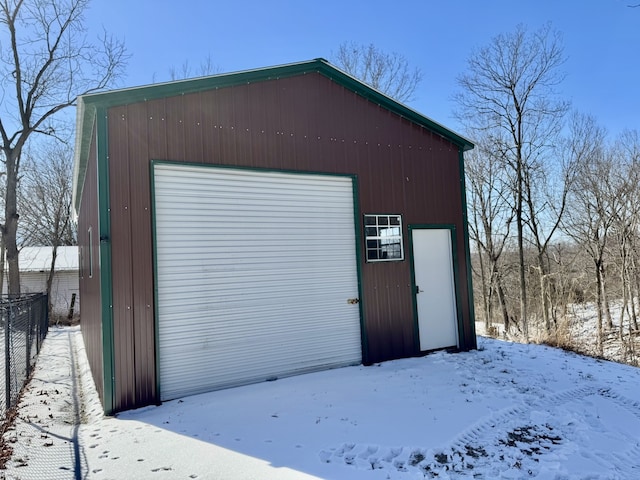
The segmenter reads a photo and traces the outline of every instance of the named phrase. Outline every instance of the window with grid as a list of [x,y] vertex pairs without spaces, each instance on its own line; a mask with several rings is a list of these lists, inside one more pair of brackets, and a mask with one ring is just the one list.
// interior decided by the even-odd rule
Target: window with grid
[[402,224],[401,215],[364,214],[366,262],[395,261],[399,261],[404,259],[402,236]]

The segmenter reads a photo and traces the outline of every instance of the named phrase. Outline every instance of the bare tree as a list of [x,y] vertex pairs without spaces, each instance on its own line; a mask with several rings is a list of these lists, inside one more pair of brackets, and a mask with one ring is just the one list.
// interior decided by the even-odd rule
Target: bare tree
[[398,53],[387,53],[379,49],[372,44],[362,45],[351,42],[345,42],[340,45],[334,59],[334,63],[344,71],[400,102],[405,102],[413,100],[417,88],[422,80],[422,71],[417,68],[411,68],[406,58]]
[[520,303],[520,314],[524,335],[528,339],[527,289],[524,240],[527,214],[539,207],[527,205],[528,186],[534,185],[535,175],[542,170],[544,176],[545,161],[549,159],[550,149],[561,125],[561,121],[568,108],[568,104],[558,99],[555,89],[565,77],[559,69],[565,61],[560,34],[547,25],[532,33],[520,25],[514,32],[497,36],[488,45],[474,53],[468,61],[468,70],[457,79],[461,90],[455,97],[458,107],[457,116],[467,127],[484,131],[491,140],[494,155],[502,158],[511,171],[518,250]]
[[630,194],[628,206],[631,214],[629,218],[629,239],[630,247],[628,280],[631,314],[630,328],[639,332],[636,308],[634,298],[640,298],[640,132],[636,130],[625,130],[620,135],[614,147],[618,155],[624,158],[630,172],[627,178],[630,186]]
[[124,44],[103,32],[95,44],[88,40],[83,17],[90,0],[0,0],[0,31],[7,40],[0,51],[0,75],[3,87],[0,115],[0,149],[6,170],[5,209],[4,223],[1,227],[9,270],[8,283],[9,294],[20,294],[17,236],[19,214],[17,200],[21,155],[32,134],[44,134],[56,137],[60,131],[60,122],[55,114],[74,104],[77,96],[105,88],[115,80],[123,70],[127,57]]
[[23,213],[20,220],[20,236],[22,245],[52,247],[52,257],[46,282],[46,290],[49,300],[49,311],[52,315],[52,303],[51,290],[54,279],[58,247],[75,245],[77,236],[72,216],[72,187],[73,153],[72,148],[67,144],[59,142],[50,142],[35,152],[29,151],[26,156],[20,186],[19,204]]
[[634,256],[638,249],[637,245],[640,225],[640,190],[638,186],[640,181],[640,137],[637,131],[625,131],[618,138],[612,148],[612,154],[619,163],[619,181],[618,200],[619,208],[616,212],[612,225],[612,239],[615,243],[615,252],[612,256],[617,259],[617,272],[620,278],[620,286],[622,298],[622,306],[619,319],[619,337],[623,342],[624,320],[628,315],[630,335],[632,331],[638,330],[638,322],[634,297],[638,294],[634,280],[638,275],[636,270],[637,260]]
[[563,222],[563,229],[571,238],[587,252],[593,264],[596,284],[597,331],[596,345],[599,356],[603,354],[603,322],[606,314],[610,325],[610,313],[607,302],[605,256],[612,226],[620,209],[619,195],[623,187],[619,170],[620,165],[616,156],[610,154],[605,144],[605,131],[589,116],[577,114],[573,116],[571,124],[572,134],[571,149],[577,161],[578,173],[575,184],[569,195],[570,208]]
[[545,330],[547,335],[551,334],[551,319],[552,301],[549,280],[551,273],[551,260],[549,256],[549,248],[567,207],[567,198],[576,174],[576,167],[577,161],[572,152],[563,152],[561,148],[555,149],[551,146],[560,143],[557,134],[560,130],[556,128],[554,132],[549,132],[547,140],[551,145],[544,148],[551,155],[551,161],[546,164],[534,162],[535,167],[530,169],[523,179],[526,216],[525,221],[535,251],[536,263],[534,267],[538,275],[540,303],[540,309]]
[[514,214],[506,197],[510,196],[510,185],[504,175],[504,170],[498,158],[493,157],[491,151],[486,149],[481,139],[474,150],[465,155],[465,170],[468,184],[469,223],[470,239],[476,244],[479,262],[486,330],[488,331],[494,319],[494,304],[498,303],[505,332],[510,331],[509,314],[506,300],[504,274],[500,262],[509,236]]
[[69,144],[57,142],[50,142],[41,146],[35,151],[31,149],[26,153],[26,160],[20,182],[20,189],[19,202],[22,212],[20,223],[20,232],[21,246],[70,246],[76,244],[76,231],[72,216],[71,200],[72,194],[73,150]]
[[206,76],[221,72],[219,66],[214,63],[210,53],[200,63],[196,69],[190,64],[188,60],[185,60],[179,68],[172,66],[169,71],[171,81],[186,79],[195,76]]

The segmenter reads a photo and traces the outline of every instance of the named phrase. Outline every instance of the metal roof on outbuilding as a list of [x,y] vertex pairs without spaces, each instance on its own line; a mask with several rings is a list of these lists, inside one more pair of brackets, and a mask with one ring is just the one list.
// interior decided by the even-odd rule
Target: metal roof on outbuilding
[[472,149],[474,145],[471,141],[364,83],[321,58],[312,60],[283,65],[215,75],[191,79],[109,91],[82,96],[78,98],[77,113],[77,125],[73,183],[73,207],[78,211],[82,188],[96,112],[98,108],[107,108],[209,90],[312,73],[319,73],[372,102],[412,122],[438,134],[460,147],[465,151]]
[[[37,247],[24,247],[20,250],[19,259],[20,272],[48,272],[51,266],[53,247],[49,246],[41,246]],[[58,246],[56,254],[56,260],[55,271],[78,271],[79,267],[78,250],[78,246]]]

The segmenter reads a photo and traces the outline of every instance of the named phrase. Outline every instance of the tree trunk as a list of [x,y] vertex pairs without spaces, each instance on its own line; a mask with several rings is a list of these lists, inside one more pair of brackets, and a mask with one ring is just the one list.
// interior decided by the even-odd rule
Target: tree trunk
[[[49,319],[53,318],[53,303],[51,294],[51,290],[55,272],[55,268],[57,256],[57,251],[60,241],[60,233],[65,229],[68,222],[70,210],[70,206],[66,207],[66,216],[64,212],[65,208],[61,202],[64,199],[58,199],[58,207],[54,216],[54,224],[52,240],[52,257],[46,286],[47,288],[48,307]],[[64,216],[64,222],[61,220]]]
[[619,318],[619,337],[622,341],[624,333],[624,320],[625,316],[628,312],[629,305],[628,304],[628,293],[627,270],[627,261],[626,248],[623,238],[622,242],[620,258],[620,276],[622,299],[622,303]]
[[4,293],[5,268],[5,253],[6,253],[4,241],[4,235],[0,235],[0,294]]
[[488,333],[491,325],[490,315],[489,298],[489,294],[488,289],[484,261],[482,253],[482,246],[480,241],[476,241],[478,252],[479,265],[480,273],[484,315],[485,332]]
[[551,334],[551,327],[549,310],[550,311],[549,299],[547,294],[548,272],[544,258],[543,252],[539,250],[537,259],[539,268],[540,296],[543,319],[547,335]]
[[498,299],[500,304],[504,326],[505,333],[508,333],[510,328],[510,320],[506,303],[506,299],[502,283],[502,279],[499,275],[496,279],[498,294]]
[[601,262],[597,261],[595,263],[596,277],[597,283],[596,287],[597,296],[596,300],[597,310],[597,353],[602,356],[603,352],[603,294],[602,290],[601,267]]
[[[630,261],[629,286],[629,293],[631,308],[631,325],[636,332],[638,329],[638,325],[636,305],[636,299],[638,295],[638,290],[639,286],[638,281],[639,277],[637,271],[636,262],[634,257],[632,254]],[[631,280],[635,278],[635,283]]]
[[620,255],[621,261],[620,272],[620,276],[622,292],[622,307],[619,320],[620,338],[622,340],[624,329],[624,322],[625,312],[628,316],[630,325],[632,324],[635,313],[634,301],[631,278],[631,265],[632,261],[629,249],[630,238],[631,236],[626,232],[624,232],[620,244]]
[[46,284],[46,290],[48,302],[48,306],[49,318],[52,319],[53,309],[53,303],[51,293],[52,285],[54,277],[55,271],[55,267],[57,256],[57,250],[58,246],[54,243],[52,250],[52,258],[50,268],[47,279]]
[[8,291],[9,295],[20,296],[20,276],[18,260],[17,235],[18,222],[17,201],[18,165],[20,152],[19,149],[14,149],[7,152],[5,150],[6,164],[6,180],[5,203],[5,223],[3,231],[3,240],[6,251],[6,258],[8,266]]
[[624,331],[623,327],[624,323],[625,312],[627,312],[628,308],[628,299],[626,286],[623,280],[622,291],[622,304],[620,312],[619,321],[619,337],[621,341],[623,339]]
[[520,315],[526,343],[529,341],[528,323],[527,300],[524,255],[523,232],[524,227],[523,212],[523,183],[522,160],[518,157],[516,169],[517,179],[516,194],[517,198],[516,213],[518,251],[519,271],[520,307]]
[[637,359],[636,348],[636,340],[634,332],[632,329],[632,326],[630,322],[629,327],[629,342],[630,360],[630,364],[633,365],[638,365]]
[[636,331],[638,330],[637,314],[634,295],[633,290],[631,284],[629,284],[629,288],[630,306],[630,328]]
[[604,312],[607,324],[607,329],[613,329],[614,326],[612,320],[611,311],[608,298],[606,286],[606,274],[603,262],[599,265],[601,270],[600,275]]

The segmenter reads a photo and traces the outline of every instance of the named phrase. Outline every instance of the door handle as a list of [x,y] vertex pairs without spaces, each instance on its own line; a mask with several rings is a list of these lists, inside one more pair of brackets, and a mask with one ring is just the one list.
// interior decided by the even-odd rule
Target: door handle
[[418,294],[424,292],[424,290],[421,290],[419,286],[417,284],[416,286],[416,294]]

